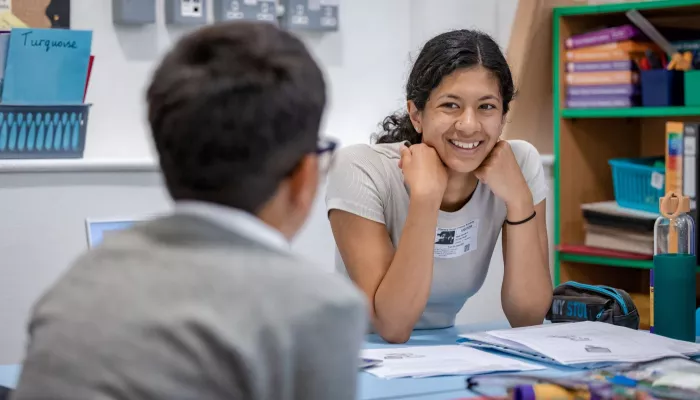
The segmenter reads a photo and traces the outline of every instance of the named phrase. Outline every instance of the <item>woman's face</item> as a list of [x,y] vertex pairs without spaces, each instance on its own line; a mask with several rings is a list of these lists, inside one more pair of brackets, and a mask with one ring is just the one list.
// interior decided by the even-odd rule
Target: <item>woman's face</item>
[[419,111],[410,100],[408,106],[414,128],[423,135],[423,142],[435,149],[447,167],[456,172],[464,173],[471,172],[478,168],[497,142],[502,130],[504,119],[502,107],[502,100],[497,79],[491,72],[479,66],[474,68],[457,70],[442,79],[441,83],[432,92],[424,110]]

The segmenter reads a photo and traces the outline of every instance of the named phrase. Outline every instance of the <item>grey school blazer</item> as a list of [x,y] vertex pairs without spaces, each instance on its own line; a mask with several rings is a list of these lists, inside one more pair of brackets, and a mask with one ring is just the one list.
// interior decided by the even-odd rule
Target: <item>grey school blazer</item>
[[342,277],[319,271],[292,255],[246,238],[202,218],[179,215],[159,219],[109,237],[97,248],[84,255],[35,305],[29,328],[30,339],[22,373],[13,400],[60,399],[157,399],[350,400],[355,398],[359,351],[367,326],[365,305],[361,294]]

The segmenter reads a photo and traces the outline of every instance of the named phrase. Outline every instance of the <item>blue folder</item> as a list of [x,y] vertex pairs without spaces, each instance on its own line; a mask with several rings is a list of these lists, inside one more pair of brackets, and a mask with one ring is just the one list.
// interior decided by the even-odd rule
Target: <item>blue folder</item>
[[92,31],[59,29],[14,28],[10,35],[2,94],[2,102],[6,104],[38,105],[82,104],[91,51]]

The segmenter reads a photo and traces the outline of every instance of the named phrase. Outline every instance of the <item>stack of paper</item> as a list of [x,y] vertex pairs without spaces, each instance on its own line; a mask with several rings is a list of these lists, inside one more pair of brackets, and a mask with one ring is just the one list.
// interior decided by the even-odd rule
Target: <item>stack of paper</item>
[[494,349],[540,361],[584,368],[595,368],[616,363],[637,362],[652,360],[662,357],[700,354],[700,345],[693,343],[679,341],[644,332],[600,322],[586,322],[550,324],[524,328],[502,330],[460,335],[467,339],[462,344],[473,347]]
[[362,357],[382,360],[382,364],[366,371],[376,376],[388,379],[410,377],[415,378],[450,375],[473,375],[491,372],[507,372],[540,370],[544,367],[459,345],[443,345],[441,346],[423,346],[399,348],[368,349],[362,352]]

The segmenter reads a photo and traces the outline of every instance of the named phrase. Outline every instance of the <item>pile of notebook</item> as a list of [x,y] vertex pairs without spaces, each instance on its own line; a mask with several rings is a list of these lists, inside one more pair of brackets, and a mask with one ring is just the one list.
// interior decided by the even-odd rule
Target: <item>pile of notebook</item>
[[659,214],[620,207],[615,201],[607,201],[581,205],[585,226],[585,239],[584,244],[594,253],[595,249],[606,250],[606,255],[613,256],[618,252],[618,257],[644,259],[650,259],[654,253],[654,224]]
[[545,363],[578,368],[598,368],[619,363],[627,363],[647,361],[669,356],[686,357],[700,354],[700,344],[675,340],[645,332],[600,322],[585,322],[549,324],[523,328],[490,331],[481,333],[472,333],[461,335],[463,339],[462,344],[470,347],[493,350]]
[[636,60],[644,57],[649,52],[658,53],[658,47],[647,40],[635,26],[629,24],[620,26],[606,28],[569,37],[565,42],[566,49],[564,53],[566,64],[566,107],[573,108],[628,107],[639,105],[640,93],[639,74]]

